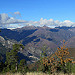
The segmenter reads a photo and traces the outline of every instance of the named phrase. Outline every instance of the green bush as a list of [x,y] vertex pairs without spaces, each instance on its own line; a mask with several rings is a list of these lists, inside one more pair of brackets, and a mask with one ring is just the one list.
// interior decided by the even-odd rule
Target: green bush
[[73,64],[72,67],[72,72],[75,73],[75,64]]

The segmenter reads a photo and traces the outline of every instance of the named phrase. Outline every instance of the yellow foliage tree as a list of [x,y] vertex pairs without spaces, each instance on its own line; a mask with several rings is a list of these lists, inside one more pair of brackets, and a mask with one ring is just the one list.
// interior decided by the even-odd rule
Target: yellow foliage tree
[[63,46],[59,48],[57,48],[56,52],[54,54],[53,53],[51,57],[47,56],[48,57],[43,57],[42,61],[44,66],[50,66],[50,70],[52,74],[53,73],[56,72],[59,66],[63,66],[61,67],[64,68],[67,62],[72,62],[73,59],[70,58],[69,55],[70,54],[68,48],[66,48],[66,44],[68,44],[64,41],[66,40],[63,40]]

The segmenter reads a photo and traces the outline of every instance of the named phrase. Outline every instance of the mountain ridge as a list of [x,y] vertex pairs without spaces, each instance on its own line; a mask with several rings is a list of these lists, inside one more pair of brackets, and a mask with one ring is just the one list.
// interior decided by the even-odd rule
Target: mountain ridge
[[[11,47],[12,49],[12,45],[15,43],[20,43],[24,45],[25,47],[25,48],[21,53],[25,55],[26,56],[31,58],[33,62],[40,58],[40,54],[42,51],[43,46],[46,46],[46,49],[49,51],[46,51],[48,55],[49,55],[56,51],[57,47],[61,46],[63,40],[66,40],[64,41],[68,42],[67,48],[68,47],[75,47],[75,43],[74,42],[71,42],[75,40],[74,36],[75,38],[75,32],[74,34],[75,28],[75,27],[67,27],[69,28],[65,27],[61,27],[51,28],[45,26],[43,27],[26,26],[21,28],[11,30],[9,29],[1,29],[0,38],[2,37],[2,39],[3,37],[6,43],[5,46],[9,48]],[[7,41],[9,41],[11,44],[11,46],[9,45]],[[1,41],[0,41],[1,43],[3,42]],[[1,38],[0,40],[2,40]],[[73,43],[73,46],[72,44]]]

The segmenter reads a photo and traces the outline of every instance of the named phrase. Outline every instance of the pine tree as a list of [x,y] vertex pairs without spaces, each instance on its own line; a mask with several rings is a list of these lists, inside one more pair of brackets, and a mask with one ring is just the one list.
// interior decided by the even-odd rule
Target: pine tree
[[19,58],[18,55],[18,51],[22,50],[23,48],[24,50],[24,46],[21,44],[14,44],[13,47],[13,49],[6,53],[6,62],[8,70],[11,70],[16,69],[13,71],[17,71],[18,67],[18,62]]
[[21,60],[20,61],[20,62],[18,70],[23,73],[27,72],[26,71],[26,61],[27,60],[23,59]]

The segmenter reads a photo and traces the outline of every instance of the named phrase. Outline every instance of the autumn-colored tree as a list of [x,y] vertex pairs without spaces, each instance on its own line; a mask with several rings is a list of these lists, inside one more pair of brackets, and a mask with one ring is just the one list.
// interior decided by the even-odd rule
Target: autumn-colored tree
[[67,63],[71,63],[73,59],[70,58],[69,55],[70,54],[68,48],[66,48],[66,43],[64,39],[63,42],[63,46],[59,48],[58,47],[55,53],[50,56],[52,57],[48,57],[47,55],[46,59],[44,56],[42,60],[43,64],[43,65],[51,67],[50,68],[50,72],[52,73],[56,72],[60,70],[64,72],[66,72],[67,69],[66,68]]

